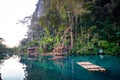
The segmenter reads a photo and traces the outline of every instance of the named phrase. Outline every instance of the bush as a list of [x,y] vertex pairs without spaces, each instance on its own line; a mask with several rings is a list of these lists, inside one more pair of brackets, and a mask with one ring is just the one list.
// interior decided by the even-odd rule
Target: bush
[[108,41],[102,40],[98,42],[98,45],[99,47],[107,49],[109,45]]
[[119,54],[120,52],[120,46],[117,46],[116,43],[109,43],[108,47],[105,51],[105,53],[110,54]]
[[70,50],[70,54],[76,54],[76,50],[74,48]]
[[[39,44],[40,44],[39,47],[40,45],[39,50],[39,52],[46,52],[44,53],[49,52],[51,52],[53,49],[54,43],[54,39],[51,37],[44,37],[43,40],[41,40]],[[41,49],[40,50],[40,48],[41,48]]]

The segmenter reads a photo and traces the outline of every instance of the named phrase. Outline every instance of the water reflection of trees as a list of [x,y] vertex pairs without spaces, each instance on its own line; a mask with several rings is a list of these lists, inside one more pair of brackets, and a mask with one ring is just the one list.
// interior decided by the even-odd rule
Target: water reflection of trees
[[[63,60],[53,61],[52,61],[45,59],[41,59],[39,60],[34,61],[30,60],[21,60],[21,63],[25,63],[23,64],[27,65],[25,71],[24,70],[25,74],[25,79],[23,80],[62,80],[60,79],[65,80],[71,80],[71,77],[69,77],[70,75],[68,77],[68,73],[71,74],[71,68],[70,70],[71,67],[66,65],[69,65],[65,63],[68,63]],[[67,69],[68,67],[69,69]]]
[[[26,66],[24,70],[25,75],[25,79],[23,80],[42,80],[40,78],[40,74],[41,72],[39,68],[39,65],[35,63],[37,63],[38,62],[24,60],[22,60],[20,61],[26,65]],[[39,73],[39,74],[38,75],[38,73]]]
[[[104,59],[104,63],[102,60],[100,62],[100,58],[92,55],[93,56],[81,56],[80,58],[78,57],[76,58],[72,57],[64,59],[53,61],[52,61],[47,58],[43,58],[37,61],[33,61],[27,60],[22,61],[22,63],[24,63],[28,66],[25,68],[26,76],[25,80],[97,80],[95,79],[99,80],[103,79],[103,77],[105,74],[106,78],[104,77],[106,79],[108,78],[109,80],[113,80],[113,77],[116,77],[116,80],[119,79],[119,76],[117,76],[119,73],[120,68],[118,66],[120,65],[118,65],[120,61],[118,60],[120,59],[109,58]],[[90,72],[76,64],[77,61],[89,61],[96,64],[100,65],[110,68],[110,69],[112,72],[111,74],[110,71],[104,72]],[[117,65],[115,69],[111,67],[111,64],[116,65]],[[114,64],[113,62],[114,60]],[[107,63],[109,64],[106,64]],[[115,70],[116,69],[118,70]]]

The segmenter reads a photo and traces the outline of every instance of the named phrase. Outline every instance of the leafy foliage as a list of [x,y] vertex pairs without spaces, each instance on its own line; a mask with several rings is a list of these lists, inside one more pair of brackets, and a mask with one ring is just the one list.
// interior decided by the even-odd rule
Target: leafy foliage
[[[103,47],[105,50],[106,54],[119,54],[120,52],[120,48],[119,50],[120,44],[120,14],[119,16],[120,11],[119,9],[120,5],[120,1],[118,0],[73,0],[43,0],[43,4],[42,9],[45,13],[37,19],[37,25],[32,25],[35,23],[34,16],[31,22],[31,24],[29,28],[30,29],[29,32],[28,39],[25,40],[25,43],[23,39],[24,45],[21,45],[25,47],[25,48],[31,45],[38,46],[39,48],[39,52],[51,52],[54,46],[58,45],[60,43],[62,35],[64,34],[64,31],[67,27],[72,26],[72,28],[73,34],[72,32],[73,38],[73,48],[69,51],[74,54],[76,53],[81,54],[96,54],[99,47]],[[71,39],[69,37],[71,34],[71,32],[70,32],[66,34],[66,39],[63,41],[66,46],[68,47]]]

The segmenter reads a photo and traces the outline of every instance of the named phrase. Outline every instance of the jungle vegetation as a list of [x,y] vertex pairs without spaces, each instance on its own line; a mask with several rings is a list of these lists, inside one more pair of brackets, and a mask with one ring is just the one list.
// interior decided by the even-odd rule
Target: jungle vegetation
[[[42,53],[51,52],[55,46],[60,44],[61,40],[61,39],[65,46],[69,47],[70,45],[70,53],[73,54],[96,54],[99,48],[103,48],[105,53],[108,54],[116,54],[114,55],[120,54],[120,9],[119,11],[120,5],[120,0],[42,0],[43,2],[42,8],[43,12],[40,17],[35,17],[34,14],[31,18],[31,21],[29,25],[28,24],[28,29],[27,38],[23,39],[19,47],[19,51],[27,52],[26,51],[27,47],[32,46],[37,46],[38,48],[39,53]],[[65,34],[66,36],[65,40],[61,38],[63,35],[67,27],[71,27],[71,30],[70,30]],[[37,23],[37,24],[34,23],[38,22]],[[70,41],[73,40],[72,42]]]

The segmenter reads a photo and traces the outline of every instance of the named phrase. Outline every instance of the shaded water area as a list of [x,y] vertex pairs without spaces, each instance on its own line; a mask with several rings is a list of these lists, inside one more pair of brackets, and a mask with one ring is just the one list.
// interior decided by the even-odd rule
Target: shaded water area
[[[120,80],[120,56],[110,56],[106,55],[102,58],[101,58],[97,55],[87,55],[87,56],[82,55],[80,56],[69,56],[63,59],[53,61],[48,59],[51,57],[39,57],[39,60],[32,60],[22,59],[18,57],[13,58],[13,57],[10,58],[2,61],[2,63],[0,63],[0,67],[1,67],[0,71],[2,75],[3,80]],[[103,67],[107,69],[107,71],[103,72],[90,72],[87,70],[83,68],[75,62],[81,62],[83,61],[88,61],[92,63]]]

